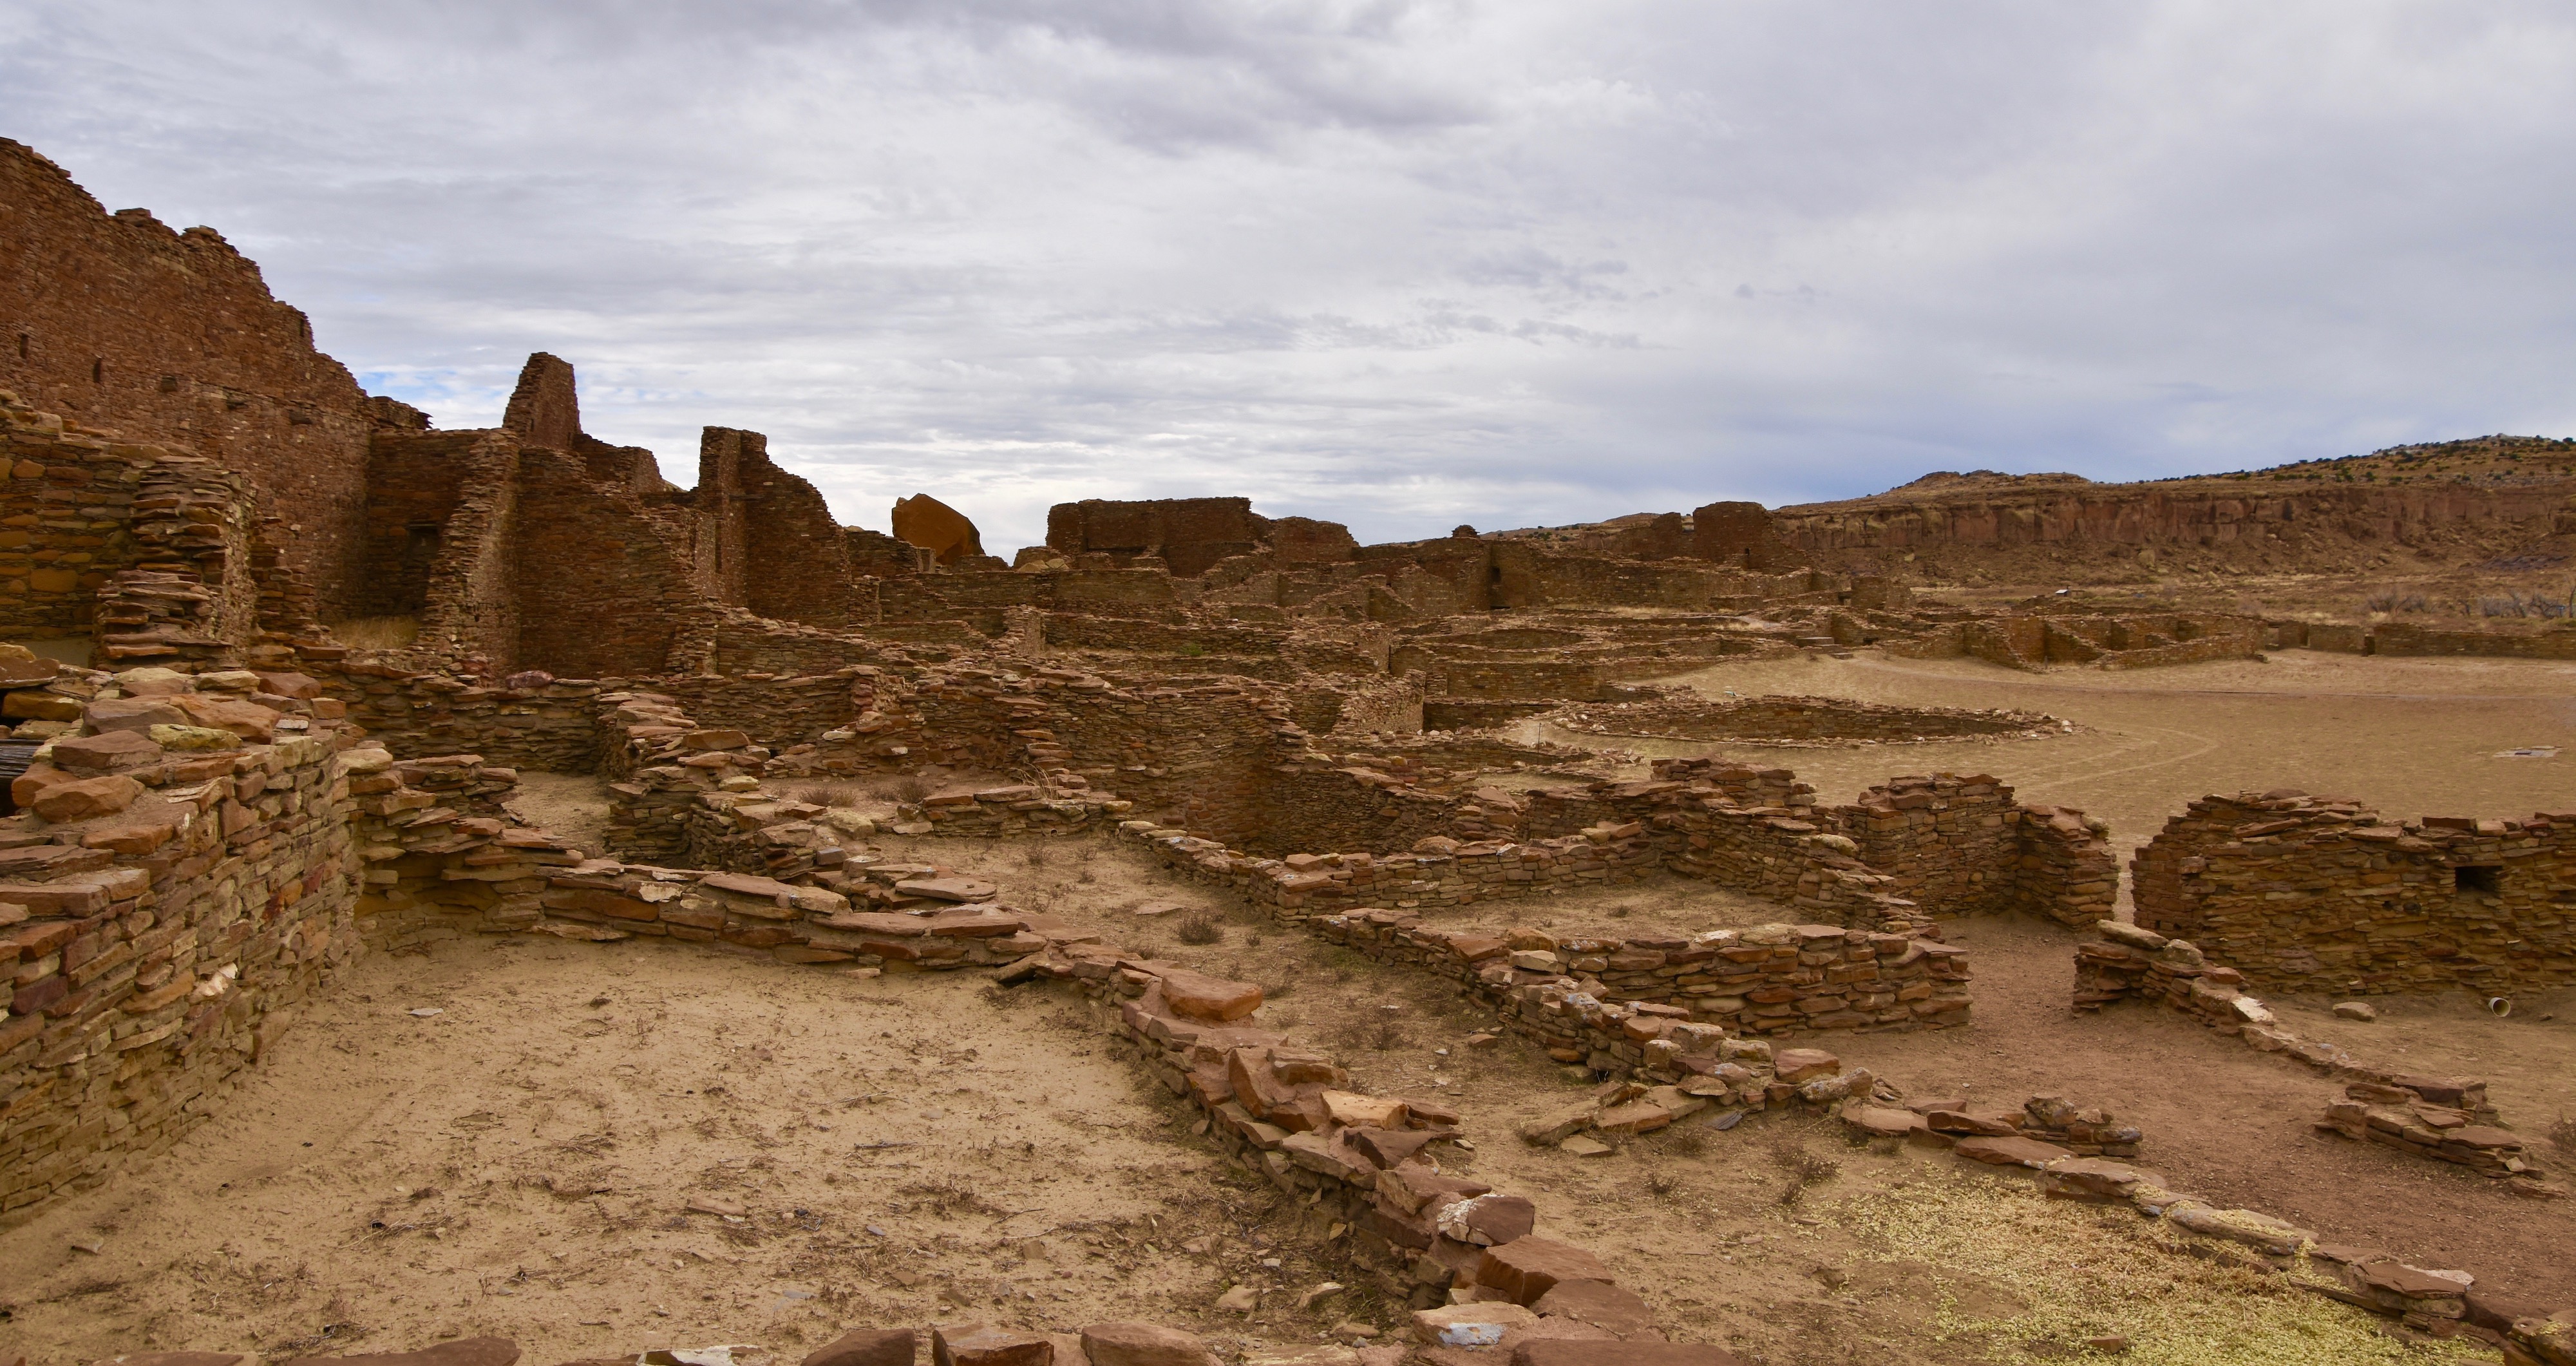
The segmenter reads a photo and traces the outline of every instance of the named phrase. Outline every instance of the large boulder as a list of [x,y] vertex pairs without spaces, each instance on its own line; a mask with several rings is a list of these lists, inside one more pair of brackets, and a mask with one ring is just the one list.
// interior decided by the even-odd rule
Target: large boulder
[[976,527],[966,516],[927,494],[917,494],[894,503],[891,514],[893,535],[907,543],[931,551],[939,564],[946,565],[967,557],[981,557],[984,553]]

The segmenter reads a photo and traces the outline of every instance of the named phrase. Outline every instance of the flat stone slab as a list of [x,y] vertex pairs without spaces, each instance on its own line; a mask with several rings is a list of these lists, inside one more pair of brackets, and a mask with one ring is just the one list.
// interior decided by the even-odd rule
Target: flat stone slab
[[970,879],[952,878],[906,879],[895,884],[895,890],[905,894],[959,903],[987,902],[998,895],[999,886]]
[[1985,1164],[2043,1169],[2053,1162],[2074,1156],[2069,1150],[2033,1139],[2015,1136],[1981,1136],[1961,1139],[1953,1150],[1959,1155]]

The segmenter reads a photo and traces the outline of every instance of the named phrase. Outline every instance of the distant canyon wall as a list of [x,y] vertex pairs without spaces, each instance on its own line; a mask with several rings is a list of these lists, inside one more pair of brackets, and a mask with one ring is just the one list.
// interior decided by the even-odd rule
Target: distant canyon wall
[[2462,525],[2514,530],[2528,538],[2576,531],[2566,486],[2549,484],[2515,486],[2325,487],[2282,481],[2263,487],[2210,488],[2207,480],[2179,485],[2084,485],[1960,494],[1934,492],[1914,500],[1895,493],[1849,503],[1797,505],[1778,509],[1773,520],[1782,537],[1800,550],[1821,557],[1847,556],[1855,552],[1925,552],[1953,548],[2214,546],[2278,536],[2332,534],[2361,542],[2402,543],[2429,530]]

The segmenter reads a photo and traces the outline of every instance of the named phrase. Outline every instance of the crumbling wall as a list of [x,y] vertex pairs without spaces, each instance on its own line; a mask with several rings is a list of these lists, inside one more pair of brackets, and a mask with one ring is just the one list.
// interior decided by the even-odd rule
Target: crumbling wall
[[1756,502],[1730,501],[1703,505],[1692,513],[1691,553],[1699,559],[1762,573],[1777,573],[1805,563],[1805,558],[1780,533],[1771,513]]
[[676,554],[636,496],[590,483],[580,459],[562,452],[523,447],[518,463],[515,565],[518,636],[512,657],[495,663],[502,669],[540,669],[567,677],[637,677],[694,666],[683,644],[707,639],[711,614],[696,591],[688,563]]
[[[354,877],[345,771],[328,739],[280,736],[276,743],[208,753],[136,749],[120,770],[77,782],[132,785],[123,808],[93,816],[94,804],[62,808],[59,824],[31,814],[13,820],[68,841],[26,846],[0,885],[0,1211],[23,1209],[59,1192],[96,1187],[130,1159],[163,1154],[223,1098],[236,1072],[261,1054],[301,1002],[358,949],[352,918]],[[55,773],[28,786],[35,794],[59,788],[71,775]]]
[[159,662],[217,654],[248,639],[255,613],[250,495],[242,481],[199,456],[82,429],[0,392],[0,516],[0,635],[21,639],[76,637],[98,632],[110,658],[132,662]]
[[306,316],[271,297],[257,267],[207,227],[175,232],[139,208],[111,214],[53,163],[19,143],[0,138],[0,342],[0,385],[34,406],[92,426],[112,426],[125,440],[206,455],[247,476],[263,506],[294,527],[284,553],[307,580],[322,588],[327,615],[348,615],[360,586],[367,443],[379,419],[418,422],[417,413],[369,400],[344,367],[316,350]]
[[2358,802],[2285,791],[2198,799],[2137,854],[2131,866],[2137,925],[2182,939],[2262,988],[2342,994],[2432,991],[2465,987],[2489,996],[2576,982],[2576,812],[2536,815],[2519,821],[2442,817],[2392,824]]
[[522,463],[518,443],[506,432],[484,430],[452,433],[380,433],[371,445],[365,557],[370,583],[356,610],[361,616],[413,616],[419,625],[414,648],[439,654],[467,667],[513,668],[521,648],[518,555]]
[[[1050,508],[1046,544],[1063,555],[1108,554],[1122,565],[1137,556],[1160,557],[1174,576],[1195,578],[1223,559],[1260,550],[1271,537],[1271,521],[1252,512],[1248,498],[1202,498],[1123,501],[1089,499]],[[1333,524],[1319,523],[1302,528],[1297,541],[1306,554],[1330,541],[1318,531]]]

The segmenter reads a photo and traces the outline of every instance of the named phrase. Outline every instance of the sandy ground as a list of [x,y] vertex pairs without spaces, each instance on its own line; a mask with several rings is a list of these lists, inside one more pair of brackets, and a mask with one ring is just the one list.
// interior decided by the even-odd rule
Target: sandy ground
[[[1235,1279],[1309,1286],[1331,1274],[1306,1246],[1321,1241],[1263,1185],[1226,1169],[1158,1085],[1117,1059],[1076,995],[1053,987],[1003,994],[970,974],[862,979],[646,941],[606,946],[481,939],[418,955],[364,959],[210,1120],[162,1160],[0,1236],[0,1360],[62,1366],[142,1349],[255,1350],[268,1357],[407,1349],[461,1333],[511,1336],[536,1364],[634,1352],[651,1345],[758,1344],[739,1360],[792,1359],[849,1326],[986,1320],[1051,1329],[1129,1317],[1308,1340],[1332,1305],[1267,1326],[1203,1320],[1209,1301]],[[694,1198],[742,1207],[740,1218],[688,1210]]]
[[[1041,844],[890,840],[889,849],[1003,882],[1010,895],[1157,955],[1266,983],[1265,1022],[1331,1048],[1367,1090],[1448,1095],[1468,1112],[1475,1170],[1539,1200],[1548,1226],[1601,1254],[1680,1331],[1786,1362],[1839,1362],[1901,1342],[1910,1361],[1992,1360],[2111,1326],[2140,1340],[2139,1361],[2370,1360],[2351,1333],[2384,1344],[2369,1320],[2321,1328],[2322,1307],[2275,1303],[2268,1285],[2161,1249],[2131,1214],[2110,1220],[2028,1199],[2027,1186],[1963,1172],[1953,1158],[1854,1149],[1832,1125],[1803,1116],[1763,1116],[1731,1132],[1648,1138],[1596,1162],[1521,1145],[1514,1124],[1580,1095],[1589,1079],[1510,1039],[1487,1051],[1462,1041],[1495,1020],[1442,980],[1388,968],[1276,924],[1215,890],[1167,881],[1141,852],[1068,841]],[[2334,1088],[2301,1067],[2257,1054],[2178,1018],[2144,1011],[2077,1017],[2067,1009],[2073,936],[2017,917],[1952,922],[1977,954],[1978,1023],[1965,1030],[1824,1041],[1916,1095],[2018,1101],[2045,1092],[2108,1108],[2147,1130],[2146,1166],[2212,1198],[2313,1222],[2330,1242],[2374,1242],[2552,1300],[2576,1302],[2576,1272],[2563,1261],[2576,1210],[2513,1199],[2472,1174],[2309,1133]],[[2557,1022],[2457,1018],[2401,1011],[2353,1046],[2446,1059],[2457,1028],[2482,1030],[2472,1051],[2509,1119],[2545,1117],[2576,1060],[2576,1040]],[[1458,924],[1636,924],[1654,913],[1696,928],[1782,918],[1779,908],[1664,880],[1591,894],[1461,909]],[[2251,1319],[2214,1324],[2165,1302],[2141,1319],[2130,1277],[2197,1288]],[[1783,1136],[1844,1170],[1794,1211],[1781,1205]],[[2070,1287],[2046,1259],[2069,1251],[2121,1277]],[[1928,1208],[1961,1236],[1891,1244],[1886,1227],[1921,1223]],[[1181,927],[1199,916],[1216,924],[1217,943],[1189,943]],[[2253,1344],[2308,1343],[2317,1349],[2267,1358]],[[1957,1336],[1939,1347],[1922,1334],[1944,1323]],[[1189,909],[1140,918],[1138,906],[1175,904]]]

